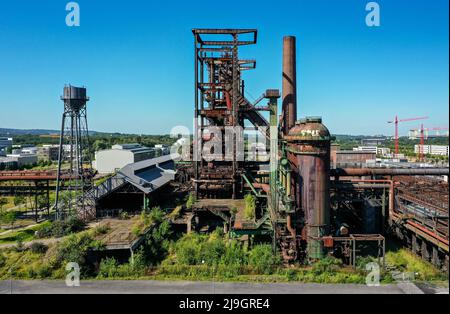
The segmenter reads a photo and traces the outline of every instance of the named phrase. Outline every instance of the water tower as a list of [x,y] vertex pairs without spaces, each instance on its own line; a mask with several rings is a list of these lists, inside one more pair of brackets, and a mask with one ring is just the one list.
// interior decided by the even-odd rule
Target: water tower
[[58,165],[57,183],[55,203],[56,219],[64,219],[71,215],[76,215],[83,219],[88,219],[92,213],[93,207],[86,193],[93,185],[93,174],[91,163],[86,104],[89,100],[86,94],[86,88],[82,87],[75,87],[70,85],[64,87],[63,95],[61,99],[64,103],[64,111],[62,117],[62,121],[60,137]]

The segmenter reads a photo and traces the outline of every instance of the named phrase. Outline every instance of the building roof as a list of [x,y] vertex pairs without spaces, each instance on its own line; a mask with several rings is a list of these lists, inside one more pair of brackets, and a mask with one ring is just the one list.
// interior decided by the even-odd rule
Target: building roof
[[376,154],[372,152],[371,151],[363,150],[357,150],[353,151],[352,149],[352,151],[348,150],[339,150],[334,152],[336,152],[336,154]]
[[175,167],[175,160],[179,158],[179,155],[172,156],[171,154],[130,164],[122,168],[118,173],[118,175],[123,176],[125,180],[147,194],[148,194],[174,180],[176,172]]
[[134,154],[144,153],[151,152],[155,151],[155,148],[152,148],[146,147],[136,143],[133,143],[129,144],[119,144],[113,145],[111,149],[105,150],[103,151],[114,151],[118,150],[129,151],[133,153]]

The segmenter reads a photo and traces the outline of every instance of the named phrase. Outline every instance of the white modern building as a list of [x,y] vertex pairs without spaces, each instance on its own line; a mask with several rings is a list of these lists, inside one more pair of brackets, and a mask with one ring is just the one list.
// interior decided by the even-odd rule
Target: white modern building
[[384,147],[372,146],[359,146],[355,148],[353,148],[353,151],[360,151],[364,152],[373,153],[378,154],[376,155],[386,156],[390,155],[391,152],[389,148]]
[[95,153],[95,160],[93,163],[93,168],[97,170],[101,174],[106,174],[113,173],[121,169],[127,165],[130,164],[149,159],[154,158],[156,154],[156,149],[142,146],[139,144],[120,144],[116,145],[113,145],[111,149],[106,150],[102,150]]
[[378,147],[377,150],[377,154],[383,156],[388,156],[392,153],[391,152],[390,148],[382,147]]
[[52,161],[57,161],[59,157],[59,145],[42,145],[44,146],[38,148],[37,152],[38,158],[39,160]]
[[7,149],[12,147],[13,143],[13,138],[5,137],[0,137],[0,156],[6,156],[7,150]]
[[33,147],[29,146],[31,147],[19,148],[15,148],[13,147],[11,154],[14,155],[36,155],[38,151],[38,149],[37,147]]
[[17,165],[17,167],[27,166],[36,164],[38,160],[36,154],[9,154],[5,157],[2,157],[1,161],[0,162],[7,164],[13,164]]
[[169,155],[170,153],[170,147],[166,145],[160,144],[158,144],[154,146],[155,150],[157,151],[157,155],[160,156]]
[[358,151],[372,153],[377,154],[377,146],[359,146],[355,148],[353,148],[353,151]]
[[[426,154],[434,155],[449,156],[449,146],[439,145],[423,145],[423,153]],[[420,153],[420,146],[422,145],[415,145],[415,153],[418,154]]]

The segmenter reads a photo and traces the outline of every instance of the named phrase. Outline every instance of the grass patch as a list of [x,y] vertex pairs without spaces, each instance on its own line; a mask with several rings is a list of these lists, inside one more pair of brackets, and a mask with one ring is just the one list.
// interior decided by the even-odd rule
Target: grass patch
[[414,273],[414,278],[418,281],[435,281],[448,280],[448,277],[430,263],[423,260],[419,257],[408,250],[403,248],[396,251],[391,251],[386,253],[386,262],[390,265],[395,266],[399,271],[404,272]]
[[44,228],[50,224],[48,221],[32,227],[28,229],[24,230],[13,231],[2,236],[0,236],[0,244],[9,244],[19,242],[27,242],[36,239],[36,232],[37,232],[43,228]]
[[19,250],[15,248],[10,248],[0,251],[0,281],[11,278],[18,279],[64,279],[66,274],[65,267],[68,262],[77,262],[80,266],[82,278],[91,278],[96,275],[95,268],[93,264],[89,262],[89,254],[94,250],[103,250],[103,244],[99,241],[94,239],[93,235],[93,231],[85,231],[80,233],[70,235],[59,243],[52,244],[48,246],[38,243],[34,243],[30,248]]

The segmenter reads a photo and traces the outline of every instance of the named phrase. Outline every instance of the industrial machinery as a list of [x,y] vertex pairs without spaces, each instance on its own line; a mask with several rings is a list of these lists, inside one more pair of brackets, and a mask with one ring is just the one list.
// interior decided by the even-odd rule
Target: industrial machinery
[[[256,61],[238,58],[238,48],[256,43],[257,31],[252,29],[194,29],[195,49],[195,99],[194,174],[193,183],[197,201],[193,207],[188,229],[201,221],[199,211],[209,211],[218,217],[231,234],[253,236],[264,235],[269,227],[274,245],[287,263],[299,261],[316,260],[331,255],[343,258],[355,267],[357,251],[362,254],[362,247],[369,247],[374,243],[373,252],[380,258],[384,256],[386,235],[394,223],[398,225],[398,219],[393,219],[397,206],[394,176],[440,175],[448,174],[448,169],[370,169],[364,168],[342,169],[330,169],[330,156],[332,136],[320,117],[297,118],[296,37],[286,36],[283,40],[282,101],[281,115],[278,119],[277,101],[280,96],[279,90],[268,90],[253,104],[246,99],[243,72],[256,67]],[[265,138],[270,148],[269,162],[249,161],[242,157],[242,149],[239,139],[243,139],[244,120],[248,120]],[[247,192],[256,196],[259,210],[252,223],[242,218],[242,208],[231,214],[233,208]],[[226,140],[228,128],[233,129],[231,150]],[[448,236],[439,252],[448,252]],[[397,130],[399,122],[423,119],[419,118],[400,120],[396,118],[394,122]],[[264,99],[268,100],[267,106],[256,106]],[[209,159],[202,155],[205,151],[214,157]],[[269,111],[269,117],[265,118],[260,111]]]
[[249,166],[244,160],[243,151],[243,138],[244,120],[248,120],[265,135],[269,124],[259,111],[268,109],[256,107],[257,103],[250,103],[245,96],[245,84],[242,78],[243,72],[256,67],[256,61],[239,58],[239,47],[256,44],[257,40],[257,31],[253,29],[194,29],[195,55],[195,120],[194,159],[195,176],[194,180],[195,192],[198,198],[230,198],[235,199],[241,197],[242,183],[241,176]]
[[[85,193],[93,186],[93,172],[91,162],[86,103],[89,99],[86,94],[86,88],[82,87],[75,87],[70,85],[64,87],[62,99],[64,103],[64,111],[62,117],[62,121],[60,137],[57,179],[55,205],[56,215],[56,219],[62,219],[73,214],[77,215],[86,220],[90,217],[95,217],[95,204],[89,204],[89,200],[85,197]],[[71,178],[68,180],[62,180],[63,176]]]

